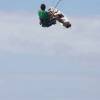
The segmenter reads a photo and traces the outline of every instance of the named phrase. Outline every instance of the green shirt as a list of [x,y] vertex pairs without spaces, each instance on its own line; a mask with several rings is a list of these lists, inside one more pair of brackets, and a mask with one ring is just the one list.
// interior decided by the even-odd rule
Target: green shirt
[[39,18],[44,19],[44,20],[49,19],[48,12],[40,10],[38,13],[39,17]]

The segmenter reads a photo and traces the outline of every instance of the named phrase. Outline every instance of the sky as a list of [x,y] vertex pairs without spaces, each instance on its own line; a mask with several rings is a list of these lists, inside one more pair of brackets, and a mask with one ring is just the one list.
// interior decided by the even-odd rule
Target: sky
[[[48,28],[43,28],[38,24],[39,22],[37,14],[39,7],[43,0],[0,0],[0,100],[48,100],[56,100],[54,99],[61,100],[100,100],[100,0],[83,0],[85,1],[79,0],[75,1],[71,0],[63,0],[58,7],[69,19],[73,26],[69,29],[66,29],[59,24],[59,23],[55,26]],[[47,3],[47,8],[56,4],[56,0],[45,0],[46,5]]]

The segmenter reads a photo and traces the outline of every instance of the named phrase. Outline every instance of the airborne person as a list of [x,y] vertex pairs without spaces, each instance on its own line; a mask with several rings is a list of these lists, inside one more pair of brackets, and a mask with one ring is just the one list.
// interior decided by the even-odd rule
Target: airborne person
[[57,5],[59,4],[61,0],[59,0],[56,5],[55,7],[52,7],[47,10],[49,11],[46,11],[46,5],[45,4],[41,4],[40,9],[38,13],[38,14],[40,21],[40,25],[43,27],[49,27],[56,24],[56,21],[62,23],[60,24],[67,28],[70,28],[71,26],[71,24],[67,17],[63,14],[60,10],[56,9]]
[[49,13],[44,9],[46,9],[46,5],[45,4],[41,4],[40,9],[38,13],[40,21],[40,25],[42,25],[42,27],[48,27],[54,24],[56,24],[56,20],[50,20],[50,18]]

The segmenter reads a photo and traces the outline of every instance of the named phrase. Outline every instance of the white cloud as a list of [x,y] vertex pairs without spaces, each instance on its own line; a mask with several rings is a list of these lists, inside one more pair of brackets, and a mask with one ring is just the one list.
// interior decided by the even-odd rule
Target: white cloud
[[83,55],[94,54],[98,54],[100,55],[100,32],[100,17],[90,18],[92,17],[85,18],[87,17],[82,17],[70,18],[72,23],[72,28],[70,29],[66,29],[59,25],[59,24],[50,28],[41,28],[38,23],[38,20],[34,15],[30,14],[14,14],[10,13],[6,14],[7,13],[1,13],[0,16],[0,50],[3,51],[11,52],[16,53],[29,53],[39,55]]

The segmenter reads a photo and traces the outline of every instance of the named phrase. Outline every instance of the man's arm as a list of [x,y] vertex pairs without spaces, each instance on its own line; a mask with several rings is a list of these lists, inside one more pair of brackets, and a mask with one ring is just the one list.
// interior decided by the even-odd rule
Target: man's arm
[[41,18],[39,24],[42,25],[42,20]]

